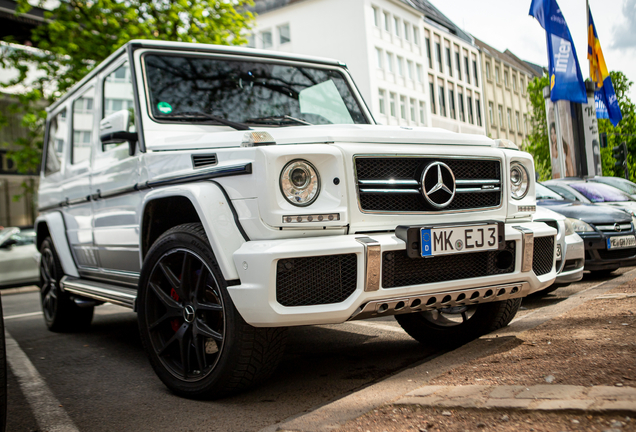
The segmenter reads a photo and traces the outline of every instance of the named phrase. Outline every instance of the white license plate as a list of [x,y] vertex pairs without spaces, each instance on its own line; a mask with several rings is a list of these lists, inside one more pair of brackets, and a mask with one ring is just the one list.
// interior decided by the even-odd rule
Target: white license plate
[[625,248],[636,247],[636,237],[633,235],[627,235],[625,236],[616,236],[607,238],[607,249],[618,249]]
[[561,244],[557,244],[556,251],[556,260],[557,260],[561,259],[562,255],[562,253]]
[[486,225],[462,226],[458,226],[439,228],[423,228],[420,230],[421,246],[421,256],[425,257],[430,256],[436,256],[450,254],[466,253],[498,249],[498,239],[499,233],[497,224],[484,224]]

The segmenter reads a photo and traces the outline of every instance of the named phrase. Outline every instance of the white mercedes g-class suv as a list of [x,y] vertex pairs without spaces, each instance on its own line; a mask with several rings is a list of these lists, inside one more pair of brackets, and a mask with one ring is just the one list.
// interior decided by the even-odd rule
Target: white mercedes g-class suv
[[508,324],[518,310],[522,297],[549,286],[555,278],[555,229],[530,217],[535,210],[533,157],[505,141],[432,129],[377,125],[344,64],[327,59],[234,47],[139,40],[121,47],[49,108],[39,193],[40,217],[36,220],[37,244],[41,254],[41,299],[46,325],[55,332],[88,326],[95,306],[106,301],[137,310],[142,341],[157,375],[175,393],[191,397],[222,396],[268,377],[281,358],[288,326],[326,324],[393,315],[408,334],[425,344],[456,345]]

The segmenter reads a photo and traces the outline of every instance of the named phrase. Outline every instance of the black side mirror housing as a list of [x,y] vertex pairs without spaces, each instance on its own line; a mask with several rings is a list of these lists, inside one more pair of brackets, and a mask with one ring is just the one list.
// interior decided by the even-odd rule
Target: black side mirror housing
[[132,156],[135,154],[135,146],[138,139],[138,133],[134,132],[118,131],[113,132],[108,132],[101,135],[100,139],[102,143],[102,148],[104,151],[104,146],[108,144],[119,143],[127,141],[129,145],[129,155]]

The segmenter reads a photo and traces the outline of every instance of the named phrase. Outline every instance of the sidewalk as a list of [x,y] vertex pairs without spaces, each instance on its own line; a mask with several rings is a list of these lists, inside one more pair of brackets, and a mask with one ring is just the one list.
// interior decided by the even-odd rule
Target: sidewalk
[[561,300],[552,296],[552,305],[533,311],[505,328],[470,343],[454,351],[412,368],[300,417],[283,422],[270,430],[293,431],[389,432],[394,431],[480,431],[488,430],[509,431],[636,431],[636,271],[631,271]]

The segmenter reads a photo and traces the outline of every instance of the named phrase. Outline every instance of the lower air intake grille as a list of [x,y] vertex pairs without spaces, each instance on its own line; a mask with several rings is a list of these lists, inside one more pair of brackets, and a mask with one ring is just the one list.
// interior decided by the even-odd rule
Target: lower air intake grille
[[[463,279],[509,273],[514,272],[515,242],[509,242],[503,251],[491,251],[442,256],[430,258],[409,258],[405,251],[383,252],[382,283],[383,288],[390,288]],[[508,264],[506,268],[499,268],[497,264],[501,267],[503,262]]]
[[534,240],[533,265],[533,270],[537,276],[549,273],[552,268],[554,256],[554,236],[548,236],[544,237],[535,237]]
[[356,289],[357,277],[357,259],[355,254],[337,255],[300,258],[278,260],[277,266],[276,297],[278,303],[284,306],[302,306],[340,303],[347,299]]

